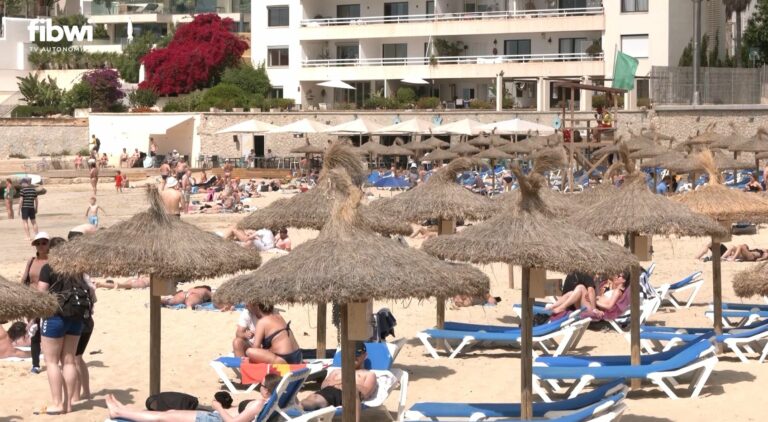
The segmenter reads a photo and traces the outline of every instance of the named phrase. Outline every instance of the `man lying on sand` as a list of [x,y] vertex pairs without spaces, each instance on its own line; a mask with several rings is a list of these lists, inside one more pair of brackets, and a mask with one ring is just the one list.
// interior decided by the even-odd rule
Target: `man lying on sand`
[[741,244],[732,247],[725,252],[721,258],[727,261],[743,261],[747,262],[764,261],[768,260],[768,250],[756,248],[751,249],[745,244]]
[[136,276],[125,281],[117,283],[110,279],[108,279],[103,282],[95,282],[96,288],[117,289],[139,289],[146,288],[150,286],[150,278],[147,276]]

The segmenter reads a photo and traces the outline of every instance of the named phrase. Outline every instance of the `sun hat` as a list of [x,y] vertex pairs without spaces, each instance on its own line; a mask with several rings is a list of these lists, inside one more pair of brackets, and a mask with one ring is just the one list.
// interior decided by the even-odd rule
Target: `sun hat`
[[31,243],[34,247],[36,241],[43,239],[50,241],[51,238],[47,232],[42,231],[37,233]]

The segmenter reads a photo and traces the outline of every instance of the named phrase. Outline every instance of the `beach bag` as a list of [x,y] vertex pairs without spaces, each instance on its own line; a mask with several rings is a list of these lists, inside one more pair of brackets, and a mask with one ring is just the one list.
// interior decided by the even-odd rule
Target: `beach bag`
[[199,402],[197,398],[188,394],[177,392],[162,392],[148,397],[145,403],[147,409],[151,411],[185,410],[196,410],[198,406]]
[[271,373],[283,376],[293,371],[306,368],[307,364],[277,364],[251,363],[246,360],[242,362],[240,367],[242,384],[254,384],[262,382],[267,374]]
[[57,298],[60,310],[59,314],[64,318],[83,319],[88,319],[90,316],[90,312],[92,305],[90,294],[88,290],[83,283],[76,279],[67,277],[63,280],[57,280],[57,283],[61,283],[65,284],[64,289],[57,294]]

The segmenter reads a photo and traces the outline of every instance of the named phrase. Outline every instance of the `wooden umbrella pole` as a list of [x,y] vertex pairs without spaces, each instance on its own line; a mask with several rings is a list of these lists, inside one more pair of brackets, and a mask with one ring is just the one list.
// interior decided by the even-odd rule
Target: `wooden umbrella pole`
[[343,406],[342,419],[343,422],[355,422],[357,410],[357,394],[355,368],[355,352],[354,343],[349,340],[348,332],[349,326],[348,305],[345,303],[340,305],[341,338],[342,402]]
[[[452,234],[455,232],[455,220],[451,219],[444,219],[440,216],[438,219],[438,236]],[[445,320],[445,302],[446,298],[442,297],[437,297],[437,316],[436,327],[439,329],[443,329]]]
[[316,358],[321,359],[325,358],[326,350],[326,333],[327,323],[326,319],[327,311],[327,303],[319,303],[317,306],[317,325],[316,332],[317,330],[316,349]]
[[151,274],[150,275],[150,354],[150,395],[158,394],[160,392],[161,378],[161,305],[160,284],[166,282]]
[[521,419],[526,420],[533,418],[532,405],[533,401],[532,390],[533,377],[532,370],[532,329],[533,325],[532,321],[533,317],[532,300],[530,297],[530,267],[522,267],[522,287],[521,304],[523,313],[521,323]]
[[514,267],[512,264],[508,264],[508,280],[510,290],[515,288],[514,271]]
[[[630,317],[631,333],[630,337],[631,341],[631,365],[640,365],[641,361],[640,340],[640,282],[639,284],[640,268],[638,265],[633,265],[630,272],[631,292],[631,306]],[[641,380],[634,377],[631,381],[631,389],[640,389]],[[638,235],[633,232],[630,239],[630,243],[634,243],[634,238]]]
[[[722,299],[721,276],[721,260],[720,239],[713,237],[711,244],[713,276],[713,297],[714,319],[714,328],[716,335],[720,336],[723,332],[722,311]],[[723,352],[723,344],[718,342],[716,345],[717,351],[719,353]]]

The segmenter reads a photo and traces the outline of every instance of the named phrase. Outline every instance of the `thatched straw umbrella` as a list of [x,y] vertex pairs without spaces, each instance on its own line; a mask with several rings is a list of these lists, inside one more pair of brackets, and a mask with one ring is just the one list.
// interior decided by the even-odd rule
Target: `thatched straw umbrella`
[[0,276],[0,320],[14,320],[24,318],[28,318],[47,317],[53,315],[58,309],[58,303],[53,295],[48,294],[36,291],[19,283],[11,282]]
[[356,397],[353,341],[363,338],[350,338],[350,324],[367,325],[371,315],[351,313],[354,303],[367,303],[372,300],[414,298],[423,299],[436,296],[450,296],[458,294],[479,294],[489,287],[488,278],[480,271],[465,265],[451,264],[435,259],[420,251],[404,247],[394,241],[377,236],[365,224],[358,211],[362,194],[342,168],[331,171],[330,191],[334,199],[332,216],[316,238],[297,247],[288,255],[271,260],[259,270],[225,282],[216,293],[217,299],[232,303],[243,301],[274,304],[285,303],[323,303],[331,301],[339,303],[341,308],[341,330],[343,421],[356,421]]
[[699,189],[671,198],[686,205],[695,212],[708,216],[718,221],[728,230],[728,234],[724,237],[713,236],[711,245],[713,274],[713,293],[714,327],[717,334],[722,334],[722,315],[721,263],[720,244],[729,240],[732,221],[739,221],[764,222],[768,221],[768,201],[755,195],[736,190],[730,189],[722,185],[721,176],[715,166],[715,161],[710,151],[705,151],[698,154],[696,158],[700,166],[706,169],[709,174],[709,184]]
[[691,146],[696,145],[708,145],[713,143],[723,141],[723,136],[715,132],[716,121],[706,127],[705,131],[694,136],[686,140],[682,144]]
[[[745,136],[740,135],[735,123],[732,121],[728,123],[731,128],[731,134],[722,136],[717,140],[708,145],[709,147],[715,149],[713,148],[729,149],[732,147],[750,141]],[[736,157],[736,153],[734,153],[734,158]]]
[[445,160],[450,160],[458,158],[458,154],[451,152],[447,150],[439,149],[430,152],[422,157],[422,161],[434,161],[441,162]]
[[[540,191],[546,184],[545,178],[536,173],[526,177],[516,165],[513,170],[520,184],[521,198],[514,211],[500,213],[486,222],[469,227],[458,234],[433,238],[425,241],[422,248],[428,253],[442,258],[483,264],[502,262],[523,267],[522,300],[523,314],[521,324],[521,391],[522,419],[532,418],[532,304],[534,298],[530,290],[531,284],[543,282],[545,270],[553,270],[567,273],[573,271],[619,272],[637,264],[637,260],[625,250],[617,245],[599,240],[567,223],[556,220],[540,196]],[[531,281],[532,275],[537,279]]]
[[[633,161],[628,158],[628,151],[625,146],[620,153],[624,167],[628,174],[621,188],[617,189],[614,194],[599,202],[587,207],[584,211],[570,217],[568,221],[575,226],[595,235],[629,235],[631,249],[641,259],[646,258],[646,251],[640,251],[636,246],[640,241],[640,234],[650,235],[657,234],[668,235],[672,234],[694,236],[722,236],[727,233],[719,224],[707,217],[694,213],[686,206],[672,201],[664,196],[651,193],[646,184],[644,174],[637,170]],[[639,268],[633,267],[631,273],[632,296],[631,305],[631,342],[632,364],[640,364],[639,317],[640,312],[639,283]],[[633,385],[638,386],[638,383],[633,381]]]
[[433,149],[444,148],[449,147],[450,143],[431,136],[431,137],[422,142],[426,145],[433,147]]
[[754,296],[759,296],[768,297],[768,263],[763,262],[749,269],[738,272],[733,279],[733,287],[736,295],[742,298],[748,298]]
[[398,144],[394,144],[387,147],[385,147],[381,155],[388,156],[408,156],[413,155],[413,151],[410,150]]
[[644,148],[630,153],[630,158],[637,159],[651,158],[666,154],[670,152],[669,148],[659,145],[655,145],[650,147]]
[[311,155],[316,154],[322,154],[326,151],[323,147],[310,144],[309,139],[305,139],[305,145],[291,149],[290,152],[293,153],[300,153],[304,154],[307,162],[307,171],[308,173],[311,161]]
[[640,135],[649,139],[656,140],[664,140],[673,141],[676,139],[672,136],[663,134],[654,129],[641,128]]
[[[748,141],[731,147],[730,150],[736,152],[752,152],[757,153],[764,152],[768,152],[768,131],[764,128],[760,127],[755,136]],[[759,175],[759,158],[755,157],[755,165],[756,171]]]
[[488,149],[484,150],[479,153],[474,155],[474,158],[481,159],[489,159],[491,164],[492,180],[493,185],[492,191],[495,191],[496,187],[496,179],[495,164],[497,160],[509,159],[513,159],[513,156],[502,151],[492,146],[491,145]]
[[369,140],[369,141],[359,147],[358,151],[365,155],[371,156],[375,163],[378,168],[378,157],[384,155],[388,150],[386,146],[374,141]]
[[454,153],[455,153],[461,156],[465,156],[474,154],[481,151],[480,149],[472,145],[467,142],[461,142],[451,147],[447,150]]
[[478,147],[488,147],[492,145],[492,140],[490,135],[488,134],[483,133],[473,139],[472,139],[467,142],[471,145]]
[[[332,202],[330,195],[330,185],[329,172],[335,168],[344,168],[357,186],[361,186],[366,180],[366,170],[349,146],[335,143],[328,148],[321,173],[316,187],[307,192],[298,194],[290,198],[279,199],[268,206],[253,212],[238,222],[238,228],[255,230],[266,228],[277,230],[284,227],[307,228],[321,230],[331,216]],[[360,210],[361,216],[373,230],[384,235],[411,235],[412,230],[409,224],[393,215],[381,212],[368,206],[362,206]],[[325,303],[320,303],[317,310],[317,356],[324,356],[326,347],[326,323],[327,309]]]
[[160,295],[175,293],[175,281],[215,277],[258,267],[261,261],[258,251],[243,248],[212,233],[206,232],[167,213],[155,186],[148,186],[149,209],[97,233],[65,244],[50,251],[49,264],[58,272],[72,274],[86,273],[107,276],[127,276],[138,273],[150,273],[150,394],[157,394],[160,390],[160,322]]
[[[446,166],[439,169],[425,182],[408,191],[391,198],[379,199],[369,205],[383,214],[395,216],[404,221],[418,223],[431,219],[438,219],[438,235],[454,233],[456,220],[463,219],[481,220],[491,216],[495,211],[494,205],[488,198],[470,191],[456,183],[458,173],[472,168],[475,162],[468,158],[459,158],[454,160]],[[437,326],[442,328],[444,324],[445,306],[444,297],[438,295],[437,310]]]

